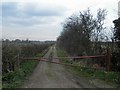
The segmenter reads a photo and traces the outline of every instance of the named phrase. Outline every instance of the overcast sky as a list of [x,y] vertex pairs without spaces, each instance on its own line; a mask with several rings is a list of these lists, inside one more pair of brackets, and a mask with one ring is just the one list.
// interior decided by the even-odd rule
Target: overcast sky
[[[70,16],[74,13],[78,13],[80,11],[85,10],[89,7],[93,14],[96,13],[97,9],[100,8],[105,9],[109,12],[107,12],[106,23],[105,21],[107,27],[113,26],[112,22],[113,20],[118,18],[117,14],[118,6],[118,1],[120,0],[4,0],[0,1],[0,29],[2,32],[2,37],[3,39],[7,39],[7,38],[11,40],[14,39],[27,39],[27,38],[31,40],[56,40],[56,39],[60,34],[60,33],[62,30],[62,25],[61,23],[65,21],[66,18]],[[108,28],[107,30],[109,30]]]

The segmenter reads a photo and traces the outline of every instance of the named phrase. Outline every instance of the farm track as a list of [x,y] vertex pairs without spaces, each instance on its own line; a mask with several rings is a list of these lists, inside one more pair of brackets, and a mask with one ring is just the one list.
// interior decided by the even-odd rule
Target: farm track
[[[39,63],[31,75],[32,76],[29,76],[27,81],[25,83],[21,88],[95,88],[99,87],[103,88],[106,87],[110,88],[113,86],[106,85],[105,83],[103,84],[97,82],[99,81],[95,80],[86,80],[85,78],[77,76],[78,75],[74,75],[67,71],[66,71],[62,65],[51,63],[46,62],[42,62],[40,61]],[[48,52],[46,53],[44,57],[57,57],[56,49],[55,46],[52,46]],[[55,62],[59,62],[59,59],[50,59]],[[95,85],[96,81],[98,84]]]

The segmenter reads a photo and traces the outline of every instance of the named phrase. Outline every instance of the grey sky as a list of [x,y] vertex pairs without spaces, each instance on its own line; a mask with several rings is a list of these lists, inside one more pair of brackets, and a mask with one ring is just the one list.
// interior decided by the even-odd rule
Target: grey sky
[[20,39],[24,39],[28,38],[31,40],[56,40],[56,39],[60,34],[61,30],[62,32],[62,27],[61,23],[65,21],[65,19],[74,13],[76,13],[80,11],[85,10],[89,7],[91,10],[93,14],[97,12],[95,11],[99,8],[107,9],[108,13],[106,14],[108,14],[106,18],[106,26],[110,27],[112,24],[113,26],[112,21],[117,18],[117,13],[118,1],[120,0],[103,0],[105,1],[97,0],[2,0],[4,1],[0,1],[0,8],[1,6],[0,12],[1,10],[0,17],[1,15],[0,20],[3,22],[0,22],[0,27],[2,27],[2,38],[4,39],[8,38],[9,39],[16,39],[16,38]]

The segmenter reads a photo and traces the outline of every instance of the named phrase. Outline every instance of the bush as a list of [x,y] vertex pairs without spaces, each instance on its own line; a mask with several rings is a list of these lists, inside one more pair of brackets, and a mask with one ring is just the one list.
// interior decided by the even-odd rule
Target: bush
[[120,53],[116,52],[112,53],[111,61],[112,63],[112,70],[115,71],[119,71],[120,73]]

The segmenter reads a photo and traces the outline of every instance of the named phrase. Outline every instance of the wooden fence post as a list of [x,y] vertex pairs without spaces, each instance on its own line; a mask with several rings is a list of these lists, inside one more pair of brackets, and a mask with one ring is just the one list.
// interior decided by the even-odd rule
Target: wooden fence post
[[20,59],[19,54],[16,56],[15,56],[14,69],[15,70],[19,70],[20,68]]
[[110,50],[111,49],[107,48],[106,55],[106,61],[105,59],[106,67],[106,71],[110,71],[110,66],[111,62],[110,57],[111,59]]

